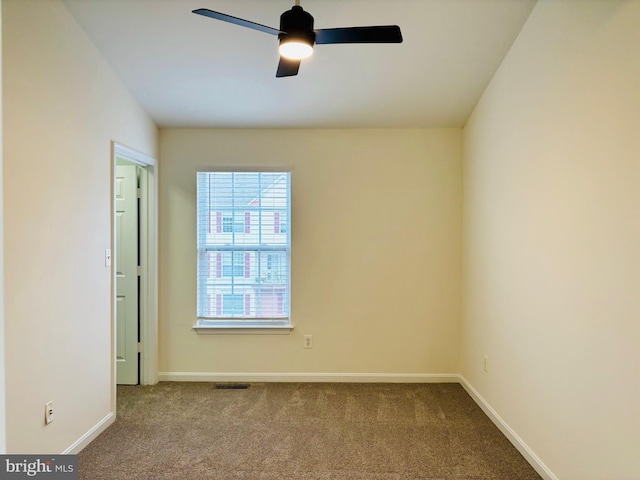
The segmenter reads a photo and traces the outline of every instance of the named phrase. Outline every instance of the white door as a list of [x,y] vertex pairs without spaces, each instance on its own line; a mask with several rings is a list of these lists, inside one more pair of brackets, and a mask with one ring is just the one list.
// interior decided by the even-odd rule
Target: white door
[[132,165],[117,165],[116,170],[115,190],[116,204],[115,227],[116,306],[116,338],[117,384],[138,384],[139,361],[138,348],[138,294],[138,209],[137,186],[137,167]]

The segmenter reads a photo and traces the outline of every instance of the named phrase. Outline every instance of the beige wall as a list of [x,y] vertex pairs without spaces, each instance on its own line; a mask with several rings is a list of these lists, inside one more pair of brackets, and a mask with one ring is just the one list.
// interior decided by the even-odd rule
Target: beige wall
[[0,0],[0,454],[6,453],[6,424],[5,391],[5,376],[4,323],[4,265],[3,242],[3,204],[2,200],[3,194],[2,182],[3,148],[3,139],[2,135],[3,131],[2,125],[3,121],[2,108],[2,0]]
[[[58,453],[64,451],[110,413],[112,406],[110,270],[104,267],[104,250],[110,247],[111,183],[110,149],[112,139],[154,156],[157,152],[157,128],[129,94],[59,1],[3,0],[2,5],[3,36],[5,301],[7,436],[8,452]],[[44,403],[54,400],[56,421],[44,427]]]
[[[462,374],[559,479],[566,480],[638,480],[640,464],[640,166],[640,1],[540,1],[471,117],[464,131],[464,304]],[[483,356],[489,355],[489,373],[483,373]]]
[[[161,130],[160,209],[160,372],[261,373],[354,373],[421,374],[458,373],[461,254],[461,130],[245,130],[165,129]],[[261,167],[276,166],[292,168],[292,320],[296,329],[289,335],[198,335],[194,332],[196,284],[195,172],[198,168],[229,165]],[[303,349],[304,334],[313,334],[314,349]]]

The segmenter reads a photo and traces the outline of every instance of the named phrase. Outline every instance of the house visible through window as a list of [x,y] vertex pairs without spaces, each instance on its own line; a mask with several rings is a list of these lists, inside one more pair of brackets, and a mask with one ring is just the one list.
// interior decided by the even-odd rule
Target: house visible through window
[[222,311],[223,315],[231,317],[237,315],[244,315],[244,295],[240,294],[223,294],[222,298],[223,302]]
[[222,276],[227,277],[239,277],[243,276],[245,267],[244,262],[245,256],[243,252],[223,252],[221,257],[222,263]]
[[290,274],[290,172],[197,172],[197,313],[199,326],[245,326],[248,322],[256,326],[289,326],[290,296],[289,292]]

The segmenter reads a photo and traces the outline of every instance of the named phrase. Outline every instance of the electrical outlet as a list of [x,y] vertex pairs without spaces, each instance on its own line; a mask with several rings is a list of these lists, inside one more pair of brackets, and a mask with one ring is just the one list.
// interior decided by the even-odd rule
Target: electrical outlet
[[53,401],[48,401],[50,402],[45,403],[45,422],[47,425],[53,422],[54,418]]
[[304,338],[304,348],[311,348],[313,347],[312,340],[312,335],[305,335]]
[[488,357],[486,354],[484,355],[483,364],[484,372],[488,373],[488,366],[489,368],[488,361]]

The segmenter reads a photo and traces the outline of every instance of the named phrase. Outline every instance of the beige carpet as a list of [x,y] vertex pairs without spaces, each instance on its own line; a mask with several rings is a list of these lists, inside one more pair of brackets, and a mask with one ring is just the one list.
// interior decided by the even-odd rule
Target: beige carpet
[[219,390],[211,383],[162,383],[152,387],[119,387],[117,421],[79,455],[80,479],[93,480],[110,479],[181,479],[188,480],[211,479],[391,480],[410,479],[437,480],[525,480],[541,479],[458,384],[365,384],[305,383],[300,384],[258,383],[245,390]]

